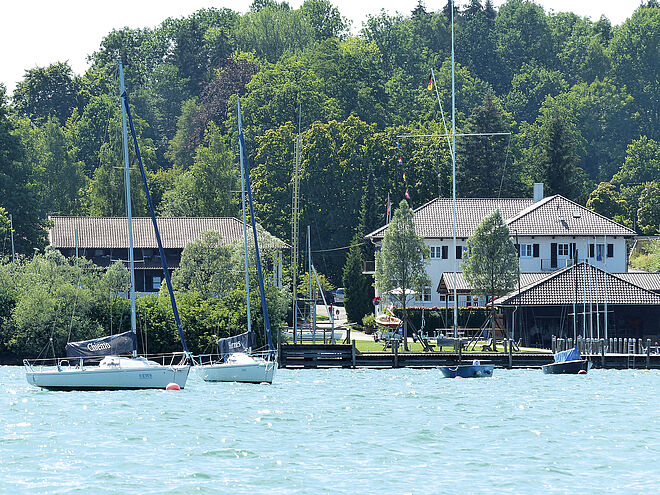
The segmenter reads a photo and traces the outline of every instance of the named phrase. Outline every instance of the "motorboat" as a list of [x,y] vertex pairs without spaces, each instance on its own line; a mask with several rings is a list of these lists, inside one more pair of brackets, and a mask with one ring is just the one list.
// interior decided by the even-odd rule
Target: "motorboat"
[[543,374],[586,374],[592,368],[592,363],[581,356],[577,347],[554,354],[554,362],[546,365],[542,365]]
[[445,378],[470,378],[493,377],[494,364],[481,364],[479,360],[475,360],[470,364],[461,364],[454,366],[441,366],[440,370]]

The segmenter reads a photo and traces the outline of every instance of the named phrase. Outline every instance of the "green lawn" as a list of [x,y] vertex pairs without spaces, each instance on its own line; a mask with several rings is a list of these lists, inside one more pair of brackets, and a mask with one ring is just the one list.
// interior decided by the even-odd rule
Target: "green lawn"
[[[363,353],[374,352],[393,352],[390,348],[384,351],[384,343],[367,340],[356,340],[356,349]],[[409,352],[424,352],[421,343],[409,343]],[[474,351],[463,351],[464,354],[468,354],[473,352],[478,353],[482,353],[481,348],[485,342],[482,341],[477,343]],[[528,348],[521,348],[519,352],[549,352],[545,349]],[[443,352],[454,352],[454,348],[451,346],[441,348]],[[498,352],[501,353],[505,351],[502,345],[498,345]],[[433,345],[434,351],[441,351],[437,346]],[[402,345],[399,349],[400,353],[404,352]]]

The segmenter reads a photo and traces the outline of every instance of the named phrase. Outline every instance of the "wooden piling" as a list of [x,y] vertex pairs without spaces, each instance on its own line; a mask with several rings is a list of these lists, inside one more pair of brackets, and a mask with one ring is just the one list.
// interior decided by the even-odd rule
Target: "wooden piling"
[[352,340],[352,347],[351,351],[352,363],[352,368],[355,369],[356,367],[356,341],[354,340]]
[[398,368],[398,340],[393,339],[392,342],[392,348],[394,355],[394,368]]
[[601,368],[605,369],[605,343],[604,339],[601,339]]
[[283,329],[279,328],[277,334],[277,357],[278,365],[281,366],[282,364],[282,351],[281,338],[282,330]]
[[513,341],[510,339],[509,338],[508,345],[508,368],[511,369],[512,367],[512,355]]
[[651,340],[649,339],[647,339],[646,345],[647,343],[646,350],[646,368],[648,371],[650,364],[650,358]]

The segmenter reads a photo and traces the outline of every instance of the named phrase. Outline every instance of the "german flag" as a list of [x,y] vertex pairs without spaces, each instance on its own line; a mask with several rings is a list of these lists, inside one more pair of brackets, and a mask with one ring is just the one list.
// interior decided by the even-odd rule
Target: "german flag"
[[430,77],[429,75],[429,79],[428,83],[427,88],[429,91],[433,89],[433,79],[432,74]]

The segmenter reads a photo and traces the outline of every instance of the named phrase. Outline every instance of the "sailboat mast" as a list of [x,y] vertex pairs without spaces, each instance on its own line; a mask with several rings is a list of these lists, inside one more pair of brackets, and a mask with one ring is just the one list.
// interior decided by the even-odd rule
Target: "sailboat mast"
[[298,253],[298,210],[299,188],[300,155],[301,151],[301,104],[299,108],[298,128],[298,132],[295,143],[294,156],[293,191],[292,206],[292,303],[292,309],[293,341],[296,342],[297,334],[297,291]]
[[[244,156],[245,172],[245,187],[248,197],[253,236],[255,245],[255,257],[262,307],[266,336],[269,352],[274,350],[272,339],[272,335],[269,317],[267,308],[265,288],[261,263],[255,215],[254,214],[254,205],[251,192],[249,169],[247,165],[247,157]],[[245,150],[245,144],[242,130],[242,126],[239,126],[239,132],[238,136],[241,148]],[[240,104],[240,99],[237,97],[237,114],[241,115]]]
[[452,82],[452,145],[451,149],[452,161],[452,187],[453,229],[454,272],[453,274],[454,294],[454,313],[453,326],[454,338],[458,338],[458,311],[457,288],[457,273],[458,269],[457,248],[456,204],[456,173],[455,150],[455,136],[456,132],[455,125],[455,97],[454,44],[454,1],[451,0],[451,60]]
[[[127,129],[127,122],[126,109],[122,103],[122,127],[125,183],[125,193],[128,229],[129,251],[128,249],[129,259],[130,287],[129,291],[131,308],[131,331],[136,335],[136,315],[135,292],[135,277],[134,262],[131,201],[130,188],[130,177]],[[125,93],[124,74],[121,59],[119,59],[120,96],[122,97]],[[133,349],[133,357],[137,357],[137,349]]]
[[[245,262],[244,260],[245,274],[246,300],[247,306],[247,329],[249,333],[251,330],[251,317],[250,298],[249,275],[248,252],[247,230],[246,211],[245,184],[244,159],[243,149],[239,142],[241,181],[241,190],[242,204],[243,224],[244,250]],[[240,129],[242,127],[241,115],[239,111],[238,116],[238,123]]]

